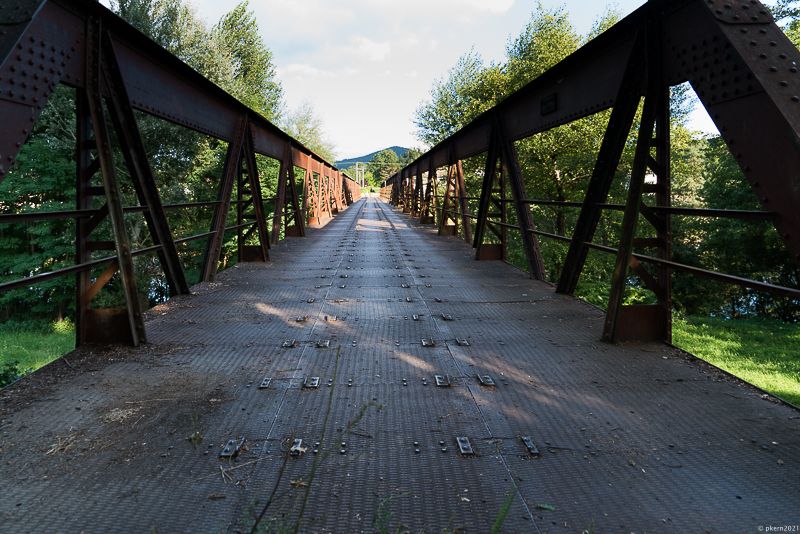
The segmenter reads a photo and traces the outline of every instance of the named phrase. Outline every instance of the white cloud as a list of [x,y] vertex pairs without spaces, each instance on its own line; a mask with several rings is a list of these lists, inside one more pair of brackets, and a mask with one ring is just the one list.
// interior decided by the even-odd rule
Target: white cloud
[[308,78],[326,78],[334,75],[332,72],[320,69],[311,65],[296,63],[292,63],[281,69],[278,69],[278,76],[282,78],[283,77],[288,76]]
[[376,62],[385,60],[391,51],[391,45],[387,42],[378,42],[362,36],[353,36],[350,40],[354,53],[361,57],[368,59],[370,61]]
[[[518,34],[535,7],[535,0],[345,0],[251,0],[250,7],[254,10],[264,41],[272,52],[284,90],[287,108],[294,109],[304,101],[311,102],[342,157],[360,155],[392,145],[414,146],[419,144],[413,137],[415,110],[429,95],[433,80],[445,76],[458,57],[473,47],[488,61],[501,60],[509,36]],[[547,7],[555,7],[565,1],[581,32],[587,31],[593,19],[605,9],[606,2],[587,2],[583,0],[542,0]],[[192,0],[201,16],[211,25],[236,5],[239,0]],[[625,12],[641,4],[646,0],[616,0]]]

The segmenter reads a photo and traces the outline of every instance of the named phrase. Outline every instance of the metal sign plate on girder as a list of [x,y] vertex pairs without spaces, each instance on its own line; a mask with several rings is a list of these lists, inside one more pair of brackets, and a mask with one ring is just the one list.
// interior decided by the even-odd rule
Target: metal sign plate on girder
[[436,340],[423,338],[421,341],[423,347],[436,347],[436,342],[434,341]]
[[238,439],[230,439],[220,453],[218,458],[232,458],[236,456],[240,451],[245,441],[245,437],[241,437]]
[[451,382],[449,376],[445,375],[435,375],[435,382],[437,387],[449,387],[451,386]]
[[308,389],[318,388],[320,384],[320,377],[316,376],[314,377],[306,377],[304,380],[303,384],[303,388],[310,388]]
[[470,456],[475,454],[474,450],[468,438],[469,437],[456,437],[456,441],[459,448],[460,453],[465,456]]
[[258,387],[258,389],[267,389],[269,386],[271,382],[272,378],[270,377],[265,377],[262,381]]
[[525,446],[531,456],[538,457],[541,455],[538,449],[530,436],[521,436],[520,438],[522,442]]
[[492,375],[485,374],[487,375],[482,375],[478,374],[477,377],[481,385],[489,387],[493,387],[497,385],[496,384],[494,380],[491,376]]
[[287,340],[283,341],[282,346],[284,348],[295,348],[299,345],[296,339],[290,339],[292,340]]

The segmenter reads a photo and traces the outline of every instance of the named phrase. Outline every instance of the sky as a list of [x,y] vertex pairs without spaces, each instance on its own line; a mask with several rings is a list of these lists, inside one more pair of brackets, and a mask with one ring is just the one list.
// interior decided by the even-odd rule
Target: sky
[[[250,7],[255,13],[264,42],[272,50],[289,111],[308,101],[322,121],[328,140],[333,143],[338,159],[358,156],[391,146],[418,147],[422,144],[414,138],[414,114],[419,105],[428,98],[435,79],[443,78],[461,55],[473,48],[487,61],[502,61],[508,39],[519,34],[536,6],[535,0],[250,0]],[[564,6],[577,30],[584,35],[608,7],[614,7],[624,16],[643,4],[646,0],[541,0],[546,7]],[[190,0],[199,16],[211,25],[238,3],[234,0]],[[690,126],[710,132],[713,126],[702,109],[692,117]]]

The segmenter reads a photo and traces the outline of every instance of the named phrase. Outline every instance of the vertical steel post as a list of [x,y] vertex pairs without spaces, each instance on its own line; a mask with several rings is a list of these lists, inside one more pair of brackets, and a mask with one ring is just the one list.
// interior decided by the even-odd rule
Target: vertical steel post
[[113,151],[103,108],[102,93],[101,67],[103,60],[101,43],[102,27],[99,19],[90,18],[87,22],[86,55],[86,100],[91,118],[106,198],[106,203],[114,237],[117,259],[125,297],[132,345],[136,346],[146,342],[144,324],[140,305],[130,244],[125,226],[122,201],[119,189],[113,157]]
[[498,117],[495,127],[498,131],[498,139],[504,167],[507,169],[523,245],[528,265],[530,276],[538,280],[545,280],[546,274],[537,238],[534,232],[535,228],[530,210],[525,202],[527,196],[525,190],[524,179],[513,142],[508,139],[503,130],[503,126]]
[[602,212],[599,205],[606,201],[639,105],[645,68],[644,42],[640,34],[632,50],[602,142],[579,216],[573,234],[557,287],[559,293],[574,294],[588,254],[587,243],[591,242],[598,226]]
[[110,116],[114,125],[124,158],[132,180],[140,205],[145,208],[144,215],[153,243],[159,246],[158,256],[172,295],[189,293],[189,289],[173,237],[149,161],[135,116],[125,86],[111,40],[106,34],[102,40],[103,52],[103,78],[106,83]]
[[259,244],[258,245],[258,250],[261,261],[269,261],[269,238],[266,223],[266,215],[264,211],[263,198],[260,179],[255,152],[252,129],[248,126],[245,141],[243,159],[247,168],[251,199],[253,207]]
[[[618,251],[616,261],[603,335],[606,341],[631,340],[656,340],[671,341],[671,273],[668,268],[660,267],[655,277],[632,255],[634,247],[655,247],[660,258],[671,259],[671,233],[669,217],[650,211],[643,201],[644,194],[654,194],[656,206],[670,206],[670,128],[669,87],[665,79],[662,62],[663,44],[660,18],[653,12],[647,28],[647,90]],[[657,305],[623,305],[628,267],[657,297]],[[640,212],[655,228],[657,238],[636,238],[636,228]],[[645,180],[648,168],[651,172],[649,183]]]
[[490,136],[489,146],[486,155],[486,160],[480,200],[473,241],[473,246],[476,250],[476,259],[481,259],[480,250],[483,245],[484,238],[488,220],[489,212],[492,196],[492,191],[496,178],[499,154],[497,138],[497,133],[493,127]]
[[473,239],[471,221],[464,176],[462,162],[461,160],[457,160],[456,165],[456,184],[458,192],[458,196],[460,207],[463,231],[464,231],[464,240],[468,243],[472,243]]
[[[76,93],[76,210],[92,209],[91,180],[96,171],[93,167],[91,149],[94,144],[90,138],[91,130],[91,116],[89,112],[85,91],[79,88]],[[87,338],[88,328],[87,314],[90,306],[90,301],[87,297],[87,292],[91,284],[89,271],[76,272],[76,307],[75,324],[76,346],[81,346]],[[84,218],[77,218],[76,223],[76,264],[81,264],[89,261],[91,254],[88,245],[89,235],[91,231],[90,221]]]
[[230,206],[233,187],[241,165],[241,156],[247,125],[247,116],[240,118],[240,123],[234,136],[228,146],[223,174],[217,196],[217,203],[212,221],[211,230],[212,234],[207,247],[203,275],[203,281],[213,281],[217,273],[219,260],[224,239],[227,218]]
[[[438,231],[438,235],[457,235],[458,218],[453,211],[455,212],[452,200],[457,194],[456,188],[455,169],[455,165],[450,163],[447,169],[447,173],[445,181],[445,188],[441,205],[441,214]],[[454,224],[448,224],[452,220]]]

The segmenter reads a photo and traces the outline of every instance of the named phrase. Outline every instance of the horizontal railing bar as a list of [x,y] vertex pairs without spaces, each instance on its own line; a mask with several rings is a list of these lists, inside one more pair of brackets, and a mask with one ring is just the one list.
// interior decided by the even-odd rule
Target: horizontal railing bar
[[[776,218],[776,213],[768,211],[706,208],[663,206],[644,206],[645,209],[658,213],[681,216],[732,218],[746,220],[769,220]],[[574,208],[582,208],[585,203],[576,201],[566,201],[539,199],[523,199],[522,203],[526,204],[546,206],[558,206]],[[601,203],[596,207],[618,211],[624,211],[625,205],[621,204]],[[494,202],[513,203],[514,199],[495,199]],[[480,197],[464,197],[468,200],[480,200]],[[437,198],[443,198],[443,195],[431,195]]]
[[227,227],[223,230],[227,231],[236,230],[242,228],[248,227],[257,224],[257,221],[252,221],[252,222],[240,224],[228,227]]
[[[71,219],[88,218],[92,217],[99,213],[100,209],[83,209],[81,210],[67,210],[0,214],[0,224],[6,224],[30,221],[45,220]],[[167,204],[163,205],[164,210],[171,210],[198,207],[206,207],[218,205],[221,201],[202,201],[198,202]],[[149,208],[144,206],[131,206],[122,208],[124,213],[134,213],[148,211]],[[231,203],[236,204],[246,204],[251,202],[251,200],[232,200]],[[264,201],[274,201],[276,197],[264,198]]]
[[[800,298],[800,289],[796,289],[767,283],[733,275],[722,273],[663,259],[636,253],[631,255],[642,262],[660,265],[678,271],[686,272],[694,275],[717,280],[781,296],[792,298]],[[617,254],[619,250],[613,247],[585,242],[586,246],[592,249],[612,254]],[[567,242],[572,241],[569,237],[536,230],[530,230],[536,234]]]

